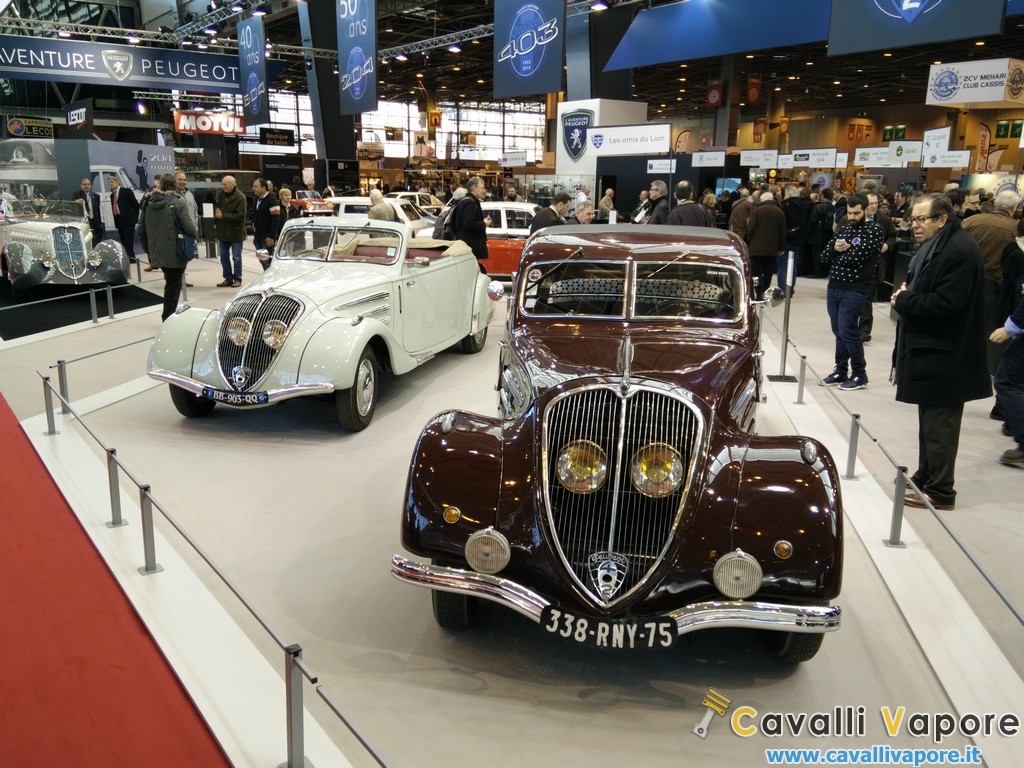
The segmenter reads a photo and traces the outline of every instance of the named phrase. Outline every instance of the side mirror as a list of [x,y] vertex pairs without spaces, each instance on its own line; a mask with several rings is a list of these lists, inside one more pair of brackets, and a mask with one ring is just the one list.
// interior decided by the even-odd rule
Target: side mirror
[[413,266],[418,267],[426,267],[430,266],[430,258],[422,256],[418,256],[413,258]]
[[259,261],[269,261],[271,258],[269,251],[266,249],[259,249],[256,251],[256,255]]
[[785,299],[785,295],[781,288],[773,288],[765,293],[764,298],[761,300],[754,303],[757,304],[765,304],[772,308],[779,306]]
[[489,299],[495,302],[499,301],[505,296],[505,290],[503,284],[495,280],[490,282],[488,286],[487,293]]

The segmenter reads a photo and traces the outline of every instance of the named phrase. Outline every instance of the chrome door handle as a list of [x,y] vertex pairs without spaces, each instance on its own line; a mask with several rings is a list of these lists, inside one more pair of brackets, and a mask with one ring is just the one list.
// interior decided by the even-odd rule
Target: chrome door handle
[[407,286],[410,287],[414,286],[416,281],[414,280],[408,280],[406,283]]

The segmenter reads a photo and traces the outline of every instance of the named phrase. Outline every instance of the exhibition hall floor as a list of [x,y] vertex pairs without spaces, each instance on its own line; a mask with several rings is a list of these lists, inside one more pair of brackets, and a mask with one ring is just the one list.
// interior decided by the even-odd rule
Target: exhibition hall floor
[[[434,624],[428,592],[398,582],[389,575],[390,556],[400,551],[399,526],[408,461],[423,422],[448,407],[494,413],[498,342],[503,332],[504,307],[496,314],[484,352],[470,357],[452,349],[403,377],[386,376],[373,424],[361,434],[345,433],[338,426],[332,400],[293,400],[275,408],[245,412],[218,407],[210,418],[186,421],[172,406],[165,386],[144,377],[148,344],[159,323],[159,307],[0,344],[0,389],[235,765],[275,765],[285,760],[284,654],[160,515],[155,557],[165,571],[144,577],[138,491],[122,481],[126,528],[110,529],[104,453],[71,416],[57,416],[57,436],[46,436],[40,373],[57,379],[56,361],[84,359],[67,365],[71,401],[85,422],[220,567],[286,643],[297,643],[318,684],[387,766],[469,766],[710,765],[767,765],[769,748],[961,748],[976,743],[991,768],[1019,768],[1024,734],[935,738],[935,717],[1012,713],[1024,719],[1024,631],[929,511],[906,509],[901,548],[887,547],[895,471],[871,436],[860,434],[856,477],[841,484],[847,517],[842,627],[810,662],[790,668],[770,658],[753,633],[731,629],[694,632],[668,652],[597,652],[558,642],[525,618],[484,603],[471,630],[450,635]],[[1024,474],[997,461],[1011,442],[988,417],[992,399],[967,405],[960,451],[957,510],[939,514],[1019,610],[1024,607],[1024,580],[1017,565],[1024,546]],[[807,434],[822,440],[845,471],[851,410],[897,462],[915,468],[917,437],[916,408],[894,402],[888,375],[894,328],[884,305],[877,305],[874,338],[868,349],[870,387],[841,395],[808,381],[800,405],[795,383],[770,381],[758,425],[762,434]],[[380,764],[344,728],[309,683],[305,683],[307,755],[316,766]],[[790,334],[809,364],[822,375],[831,369],[832,343],[824,302],[825,281],[800,279],[791,308]],[[189,267],[192,305],[218,308],[235,292],[212,287],[220,278],[219,263],[202,258]],[[766,310],[765,372],[779,373],[783,307]],[[724,717],[714,716],[706,740],[691,732],[708,710],[701,702],[710,687],[732,699]],[[826,713],[814,721],[828,734],[813,737],[799,714]],[[246,281],[256,276],[259,264],[246,252]],[[160,273],[146,273],[145,287],[161,291]],[[790,348],[788,366],[795,374],[800,357]],[[766,735],[781,721],[783,736]],[[912,723],[931,732],[914,736]],[[885,712],[898,720],[887,730]]]

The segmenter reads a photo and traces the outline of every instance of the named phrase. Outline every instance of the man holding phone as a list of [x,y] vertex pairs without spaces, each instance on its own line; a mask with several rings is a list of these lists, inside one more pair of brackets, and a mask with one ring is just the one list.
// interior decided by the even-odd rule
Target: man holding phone
[[838,385],[840,390],[849,391],[866,388],[868,382],[862,337],[859,326],[861,312],[869,297],[885,238],[882,226],[865,218],[869,200],[862,194],[855,194],[848,199],[846,211],[846,222],[825,249],[823,257],[830,266],[827,293],[827,307],[835,340],[835,370],[820,381],[821,386]]

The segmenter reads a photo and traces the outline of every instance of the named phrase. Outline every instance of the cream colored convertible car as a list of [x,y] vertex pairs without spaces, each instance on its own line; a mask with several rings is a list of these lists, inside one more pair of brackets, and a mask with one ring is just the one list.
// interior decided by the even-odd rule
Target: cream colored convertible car
[[[341,425],[354,432],[368,427],[377,404],[381,370],[404,374],[456,343],[468,354],[483,350],[493,309],[487,277],[480,272],[473,254],[464,243],[412,238],[406,224],[331,216],[291,220],[284,226],[271,267],[218,311],[183,306],[163,324],[151,347],[148,375],[169,384],[172,402],[183,415],[193,417],[209,414],[217,403],[243,408],[264,407],[298,396],[333,395]],[[492,287],[492,298],[500,297],[500,286]]]

